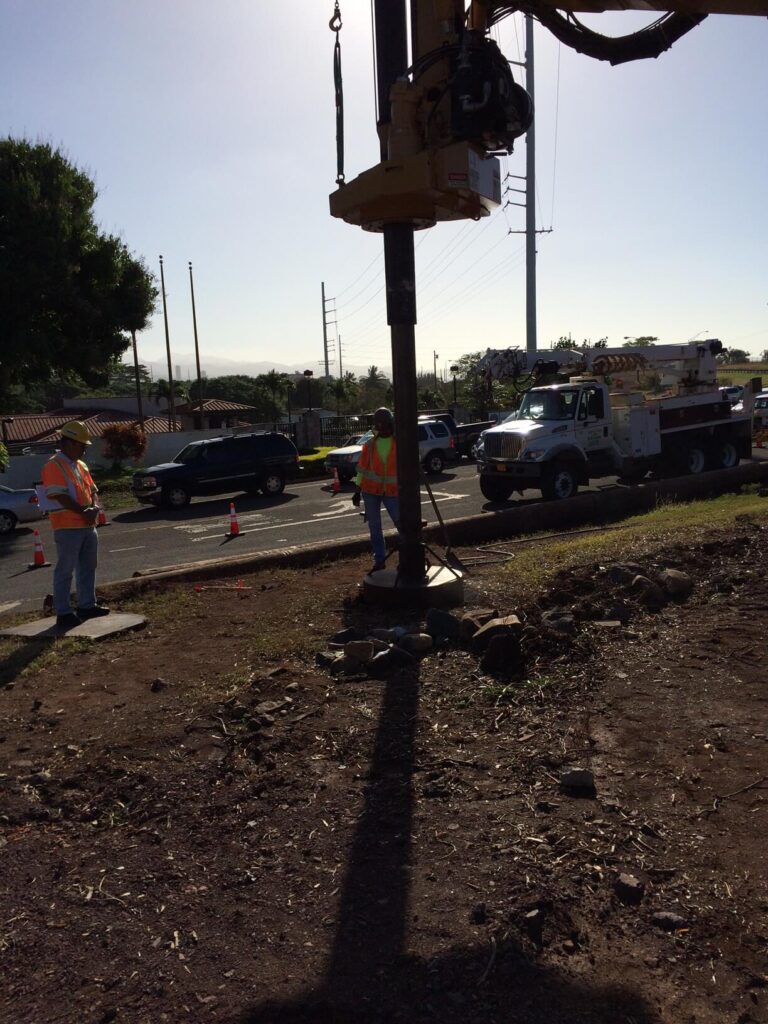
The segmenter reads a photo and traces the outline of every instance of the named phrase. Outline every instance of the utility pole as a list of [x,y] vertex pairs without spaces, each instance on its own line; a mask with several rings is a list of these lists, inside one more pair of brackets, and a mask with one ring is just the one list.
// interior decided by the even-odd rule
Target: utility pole
[[326,299],[324,282],[321,282],[322,313],[323,325],[324,366],[325,377],[330,378],[329,343],[327,329],[329,324],[328,317],[327,304],[335,301],[335,299]]
[[433,370],[434,378],[435,390],[437,393],[438,384],[437,367],[437,363],[438,355],[433,349]]
[[338,341],[339,351],[338,349],[339,367],[339,380],[343,379],[342,356],[342,341],[340,333],[337,337]]
[[196,362],[199,405],[200,429],[204,428],[203,415],[203,402],[202,379],[196,318],[195,298],[194,291],[192,262],[188,263],[189,269],[194,336]]
[[[529,354],[537,350],[536,271],[535,169],[535,120],[528,128],[526,135],[526,349]],[[525,14],[526,40],[526,53],[525,57],[526,77],[526,88],[534,105],[534,20],[530,14]]]
[[168,398],[169,431],[174,432],[176,419],[174,390],[169,333],[164,275],[163,255],[159,255],[161,278],[161,285],[167,358],[168,378],[169,391]]
[[139,372],[139,365],[137,351],[136,332],[132,328],[131,335],[134,363],[137,404],[137,409],[140,429],[144,432],[144,420],[142,399]]

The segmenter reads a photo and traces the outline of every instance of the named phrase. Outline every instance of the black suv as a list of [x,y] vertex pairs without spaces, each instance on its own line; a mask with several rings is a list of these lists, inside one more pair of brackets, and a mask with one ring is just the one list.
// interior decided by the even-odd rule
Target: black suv
[[221,437],[193,442],[186,446],[172,462],[154,466],[136,473],[133,479],[133,493],[142,504],[164,505],[176,509],[184,507],[194,495],[213,494],[231,490],[260,491],[269,496],[282,494],[286,480],[297,477],[301,470],[297,449],[288,437],[280,433],[266,432]]

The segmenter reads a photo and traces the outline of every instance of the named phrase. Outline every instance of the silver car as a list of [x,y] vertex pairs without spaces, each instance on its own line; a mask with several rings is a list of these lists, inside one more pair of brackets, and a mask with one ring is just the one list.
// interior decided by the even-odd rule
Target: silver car
[[34,489],[26,489],[16,490],[0,485],[0,536],[10,534],[18,523],[29,523],[43,519],[46,514],[40,511],[38,497]]

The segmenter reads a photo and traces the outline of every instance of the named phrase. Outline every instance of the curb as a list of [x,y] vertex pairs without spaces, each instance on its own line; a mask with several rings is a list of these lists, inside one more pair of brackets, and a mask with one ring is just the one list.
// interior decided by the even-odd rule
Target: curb
[[[688,501],[715,496],[751,483],[768,483],[768,462],[752,462],[727,470],[713,471],[701,475],[646,482],[631,486],[613,485],[603,491],[585,493],[561,502],[532,501],[521,507],[501,507],[478,514],[445,521],[452,546],[475,544],[587,524],[604,524],[631,514],[648,511],[665,501]],[[297,545],[265,552],[168,566],[137,572],[133,577],[99,586],[99,592],[127,594],[142,592],[156,583],[198,581],[285,566],[306,567],[323,562],[359,556],[370,551],[367,537],[344,541],[330,541],[309,545]],[[441,541],[440,524],[434,523],[423,530],[425,540]]]

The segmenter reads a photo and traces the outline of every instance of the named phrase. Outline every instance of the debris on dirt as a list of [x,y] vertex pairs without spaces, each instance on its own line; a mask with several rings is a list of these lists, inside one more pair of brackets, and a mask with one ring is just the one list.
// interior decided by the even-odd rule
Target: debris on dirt
[[563,791],[581,795],[594,795],[596,791],[594,774],[590,769],[582,768],[568,768],[563,771],[560,778],[560,786]]
[[621,873],[614,883],[614,891],[622,903],[629,905],[638,905],[642,900],[645,891],[645,887],[644,883],[631,874]]
[[688,928],[688,922],[686,918],[676,913],[669,911],[661,911],[653,914],[651,919],[653,924],[657,927],[665,931],[671,932]]

